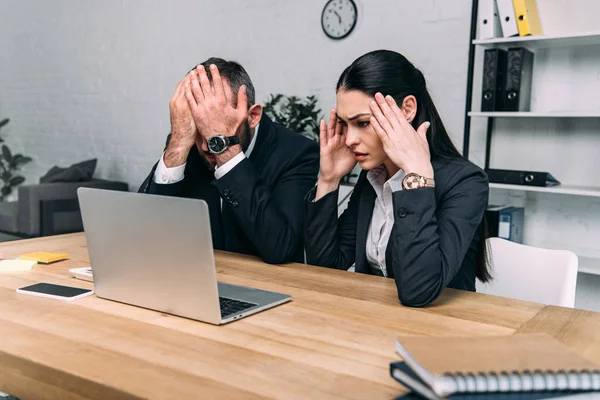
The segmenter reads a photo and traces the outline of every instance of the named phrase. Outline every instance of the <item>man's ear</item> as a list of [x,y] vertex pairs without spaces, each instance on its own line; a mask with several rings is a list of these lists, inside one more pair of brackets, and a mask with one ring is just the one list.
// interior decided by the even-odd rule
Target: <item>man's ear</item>
[[417,111],[417,102],[415,96],[411,95],[405,97],[400,107],[400,108],[407,119],[409,123],[412,123],[416,115]]
[[248,122],[251,129],[254,129],[259,123],[262,117],[263,111],[263,109],[262,105],[258,104],[254,104],[249,108],[248,115]]

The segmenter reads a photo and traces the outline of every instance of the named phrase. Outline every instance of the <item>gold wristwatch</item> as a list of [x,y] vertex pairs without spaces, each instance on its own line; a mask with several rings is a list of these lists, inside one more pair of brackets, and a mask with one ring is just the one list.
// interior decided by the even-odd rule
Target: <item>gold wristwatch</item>
[[435,188],[435,183],[433,178],[427,178],[415,173],[409,173],[403,178],[402,183],[402,188],[408,190],[412,189],[425,188]]

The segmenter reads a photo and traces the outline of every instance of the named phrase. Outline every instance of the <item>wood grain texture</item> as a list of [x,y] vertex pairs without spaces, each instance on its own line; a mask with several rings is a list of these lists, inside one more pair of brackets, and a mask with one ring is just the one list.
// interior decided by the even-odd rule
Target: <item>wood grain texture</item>
[[35,251],[53,251],[70,253],[70,260],[48,265],[38,265],[32,272],[0,273],[0,363],[0,390],[28,399],[175,398],[392,398],[405,390],[389,377],[389,363],[398,359],[393,344],[398,335],[476,336],[511,334],[523,327],[543,309],[543,305],[447,289],[431,307],[416,309],[399,306],[394,280],[296,264],[280,266],[267,265],[256,258],[221,252],[216,253],[217,274],[220,281],[292,294],[292,302],[221,327],[105,300],[92,296],[70,303],[16,294],[15,288],[42,281],[92,288],[91,283],[71,278],[68,268],[89,266],[84,234],[75,234],[1,244],[0,249],[8,258]]
[[518,329],[517,333],[529,333],[544,332],[549,334],[562,342],[581,355],[597,363],[600,363],[600,313],[554,306],[547,306],[533,318]]

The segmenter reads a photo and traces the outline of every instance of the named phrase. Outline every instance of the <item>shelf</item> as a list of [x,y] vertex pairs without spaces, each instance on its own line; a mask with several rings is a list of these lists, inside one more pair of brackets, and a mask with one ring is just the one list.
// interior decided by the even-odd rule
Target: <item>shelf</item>
[[578,256],[579,263],[578,270],[579,273],[583,273],[596,275],[600,275],[600,259],[591,257],[583,256]]
[[600,112],[469,112],[468,115],[472,117],[484,117],[507,118],[600,118]]
[[531,36],[489,39],[477,39],[472,41],[473,45],[488,47],[506,47],[515,46],[526,47],[531,49],[542,48],[549,48],[566,47],[592,45],[600,45],[600,32],[590,32],[559,36],[546,36],[542,35],[536,36]]
[[579,186],[573,185],[560,185],[553,187],[541,187],[521,185],[502,184],[496,183],[490,183],[489,186],[494,189],[499,189],[521,191],[542,192],[544,193],[561,194],[594,197],[600,197],[600,187]]

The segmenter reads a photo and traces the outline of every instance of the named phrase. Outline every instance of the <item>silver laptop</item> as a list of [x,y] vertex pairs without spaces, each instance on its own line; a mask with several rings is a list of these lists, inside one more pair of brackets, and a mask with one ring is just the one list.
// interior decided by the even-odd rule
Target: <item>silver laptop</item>
[[78,188],[78,196],[92,269],[96,296],[214,324],[224,324],[278,305],[291,300],[291,296],[267,291],[217,282],[208,208],[204,201],[199,200],[87,188]]

